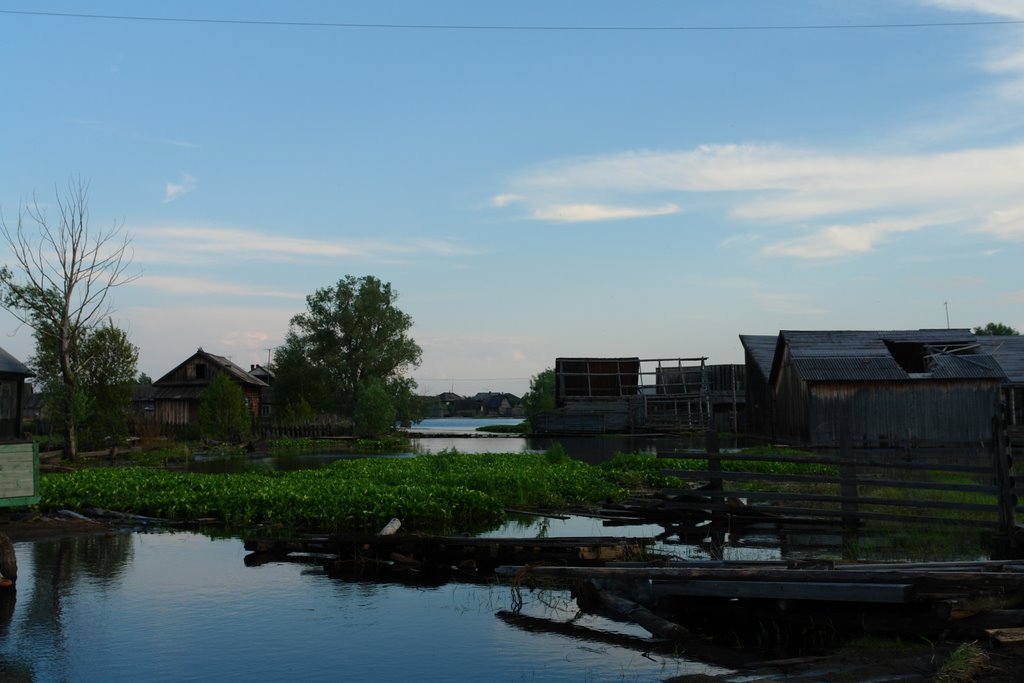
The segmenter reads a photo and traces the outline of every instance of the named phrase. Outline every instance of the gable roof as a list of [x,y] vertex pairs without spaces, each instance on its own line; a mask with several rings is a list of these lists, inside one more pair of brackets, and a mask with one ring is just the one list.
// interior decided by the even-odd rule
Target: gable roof
[[209,372],[205,378],[186,379],[178,372],[190,363],[196,360],[205,361],[213,369],[224,372],[240,384],[261,387],[269,386],[267,383],[250,374],[227,358],[206,352],[200,347],[197,352],[159,379],[153,382],[153,386],[200,386],[205,387],[213,378],[216,372]]
[[1,347],[0,349],[0,375],[16,375],[24,378],[36,376],[29,368]]
[[740,335],[741,344],[748,353],[761,377],[766,381],[769,377],[776,347],[778,343],[778,335]]
[[[991,356],[979,351],[974,335],[967,329],[926,330],[905,331],[780,331],[773,359],[770,379],[773,384],[779,375],[784,354],[788,350],[789,359],[799,376],[806,381],[904,381],[912,379],[1005,379],[1005,373]],[[901,348],[916,348],[928,365],[927,371],[909,372],[894,355],[894,349]]]

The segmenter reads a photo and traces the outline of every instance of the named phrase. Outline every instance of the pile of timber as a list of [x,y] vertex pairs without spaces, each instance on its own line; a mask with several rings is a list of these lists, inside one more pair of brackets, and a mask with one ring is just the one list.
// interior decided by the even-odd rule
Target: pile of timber
[[932,637],[954,634],[963,637],[985,637],[991,629],[1016,629],[1024,626],[1024,561],[867,564],[823,561],[803,563],[699,561],[647,566],[616,564],[602,567],[538,566],[498,566],[497,575],[521,582],[528,577],[573,586],[580,609],[637,623],[658,638],[680,642],[698,634],[714,638],[723,636],[763,647],[768,633],[778,640],[772,647],[794,651],[792,645],[863,634],[906,635]]
[[551,538],[495,538],[429,535],[416,533],[396,534],[372,534],[343,533],[290,539],[260,538],[245,541],[245,549],[253,554],[245,559],[250,566],[270,561],[312,561],[324,565],[330,572],[342,575],[349,572],[403,575],[415,573],[433,576],[492,576],[498,565],[543,563],[594,568],[610,561],[641,559],[647,556],[646,547],[654,541],[649,538],[573,537]]

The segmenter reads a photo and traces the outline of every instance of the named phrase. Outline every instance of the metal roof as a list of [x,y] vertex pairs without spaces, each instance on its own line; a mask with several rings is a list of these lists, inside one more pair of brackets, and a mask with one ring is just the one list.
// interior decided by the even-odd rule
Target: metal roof
[[740,335],[741,343],[750,356],[763,379],[767,380],[771,371],[773,359],[778,341],[778,335]]
[[24,364],[2,348],[0,348],[0,374],[17,375],[23,377],[34,377],[35,373]]
[[[974,336],[968,329],[928,329],[903,331],[781,331],[772,362],[770,380],[776,382],[784,353],[788,351],[789,358],[801,378],[806,381],[891,381],[915,379],[1005,379],[1005,372],[994,360],[979,349]],[[890,345],[918,344],[930,362],[928,372],[910,374],[894,356]]]
[[1024,384],[1024,336],[977,336],[975,339],[981,349],[995,359],[1006,376],[1009,382],[1015,384]]

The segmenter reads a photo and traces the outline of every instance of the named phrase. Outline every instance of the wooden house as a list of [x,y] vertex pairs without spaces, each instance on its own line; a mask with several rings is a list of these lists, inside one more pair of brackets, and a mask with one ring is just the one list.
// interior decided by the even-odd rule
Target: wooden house
[[22,433],[22,422],[23,402],[25,394],[25,379],[36,376],[28,367],[0,347],[0,441],[20,440]]
[[846,424],[852,443],[868,446],[899,446],[921,442],[953,445],[992,440],[994,417],[998,414],[1000,389],[1007,377],[994,358],[982,351],[970,331],[965,329],[879,332],[865,331],[780,331],[776,344],[769,377],[776,439],[814,446],[834,446],[839,443],[841,426]]
[[254,417],[261,414],[261,394],[267,384],[233,363],[230,359],[209,353],[199,348],[196,353],[159,379],[153,382],[156,419],[160,423],[172,425],[187,425],[196,423],[202,394],[217,374],[224,373],[242,389],[248,409]]

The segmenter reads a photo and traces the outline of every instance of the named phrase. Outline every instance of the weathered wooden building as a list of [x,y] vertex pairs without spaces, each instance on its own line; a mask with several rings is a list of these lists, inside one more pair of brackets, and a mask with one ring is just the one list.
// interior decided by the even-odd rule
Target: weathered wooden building
[[154,391],[155,417],[159,423],[173,425],[188,425],[196,423],[202,394],[217,374],[224,373],[242,389],[248,409],[254,417],[261,414],[260,404],[262,392],[267,384],[236,365],[230,359],[206,352],[200,347],[196,353],[159,379],[153,382]]
[[555,394],[557,410],[531,422],[531,426],[538,432],[559,433],[615,433],[665,431],[669,432],[702,431],[711,424],[711,408],[705,358],[643,359],[635,357],[618,358],[557,358],[555,365]]
[[768,381],[771,397],[768,405],[777,440],[816,446],[836,446],[840,440],[840,429],[845,424],[854,443],[872,446],[897,446],[921,442],[956,444],[992,440],[993,418],[998,414],[1000,389],[1007,376],[993,357],[982,350],[968,329],[876,332],[868,331],[781,331],[778,335]]
[[976,339],[981,350],[994,358],[1006,376],[1003,386],[1003,397],[1004,417],[1007,424],[1017,427],[1024,427],[1024,336],[978,336]]

